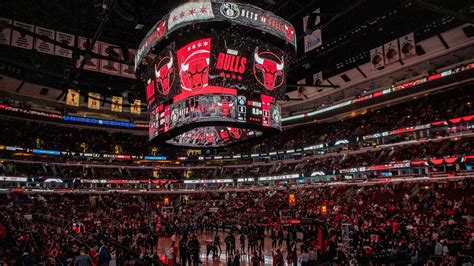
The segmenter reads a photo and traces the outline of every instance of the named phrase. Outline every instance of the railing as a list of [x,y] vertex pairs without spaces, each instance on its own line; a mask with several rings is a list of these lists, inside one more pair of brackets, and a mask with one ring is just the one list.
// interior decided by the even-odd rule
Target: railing
[[465,174],[458,176],[452,176],[446,173],[441,176],[432,177],[428,176],[419,177],[411,176],[400,178],[383,178],[368,180],[344,181],[336,181],[312,183],[300,184],[296,184],[289,187],[285,187],[280,185],[267,186],[257,185],[252,185],[244,187],[239,187],[235,186],[229,187],[220,187],[217,189],[211,188],[198,188],[194,189],[180,188],[176,188],[172,190],[156,189],[151,189],[147,190],[141,189],[71,189],[28,189],[24,188],[4,189],[0,189],[0,194],[14,193],[37,194],[39,193],[50,194],[113,194],[117,193],[124,194],[190,194],[209,193],[209,191],[216,193],[241,192],[279,190],[295,190],[303,188],[314,188],[340,186],[353,186],[358,187],[387,184],[392,183],[399,183],[406,182],[410,183],[415,182],[444,182],[459,181],[474,178],[474,173]]

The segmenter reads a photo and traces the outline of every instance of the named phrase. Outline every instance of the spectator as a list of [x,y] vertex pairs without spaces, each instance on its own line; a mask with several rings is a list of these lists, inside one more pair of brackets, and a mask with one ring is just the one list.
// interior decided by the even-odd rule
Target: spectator
[[[91,257],[87,254],[86,253],[84,248],[81,248],[80,251],[80,255],[75,258],[74,265],[77,266],[92,266],[93,264]],[[30,265],[32,264],[28,264],[26,265]]]

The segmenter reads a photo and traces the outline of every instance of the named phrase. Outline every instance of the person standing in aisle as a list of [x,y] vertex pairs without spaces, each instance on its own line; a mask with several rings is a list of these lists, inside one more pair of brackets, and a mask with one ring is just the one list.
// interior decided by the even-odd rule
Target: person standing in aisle
[[233,260],[233,266],[240,266],[240,261],[241,259],[239,250],[238,252],[237,250]]
[[308,265],[312,266],[316,266],[317,264],[317,254],[316,250],[312,247],[310,247],[309,250],[308,255],[309,253]]
[[231,252],[231,237],[232,236],[228,235],[224,238],[224,244],[225,242],[226,249],[225,253],[228,258],[232,253]]
[[241,233],[240,238],[241,254],[243,255],[247,254],[245,252],[245,239],[246,241],[245,234],[243,233]]
[[288,251],[289,257],[289,263],[293,263],[291,265],[297,266],[298,257],[297,256],[297,245],[295,240],[292,240],[290,243]]
[[284,236],[283,230],[280,228],[279,227],[278,236],[279,239],[278,246],[281,248],[283,244]]
[[187,261],[188,255],[189,257],[187,243],[188,241],[187,236],[184,236],[179,242],[179,246],[180,264],[181,266],[185,266]]
[[236,240],[235,236],[231,230],[230,236],[231,252],[232,255],[234,255],[236,250]]
[[220,239],[220,238],[217,232],[216,233],[214,239],[214,245],[218,251],[219,252],[218,255],[220,256],[222,252],[221,248]]
[[300,262],[301,260],[301,266],[308,266],[309,264],[309,254],[307,250],[305,249],[304,249],[301,255]]
[[272,245],[272,249],[275,249],[277,245],[277,236],[275,231],[273,229],[271,232]]

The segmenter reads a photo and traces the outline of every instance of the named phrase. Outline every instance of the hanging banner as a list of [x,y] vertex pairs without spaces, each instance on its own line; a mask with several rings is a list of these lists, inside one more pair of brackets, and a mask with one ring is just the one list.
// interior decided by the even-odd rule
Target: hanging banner
[[398,43],[398,39],[395,39],[385,44],[384,46],[385,64],[388,64],[396,62],[400,59],[400,55]]
[[[110,74],[111,75],[120,75],[120,63],[109,60],[104,59],[100,59],[100,66],[99,71],[102,73]],[[122,53],[120,48],[118,47],[112,47],[114,46],[104,42],[100,42],[99,49],[100,47],[100,53],[101,55],[106,57],[110,57],[111,55],[107,49],[112,50],[119,55],[119,58],[122,58],[121,53]]]
[[[12,31],[11,28],[6,27],[2,27],[0,31],[0,44],[9,45],[11,44],[11,35]],[[4,18],[0,18],[1,23],[12,24],[12,20],[6,19]]]
[[71,47],[71,49],[67,49],[60,46],[55,45],[55,50],[54,55],[70,58],[72,58],[72,51],[74,44],[75,40],[75,36],[74,35],[56,31],[56,35],[55,37],[56,41],[62,43]]
[[[32,35],[28,35],[25,33],[20,33],[19,31],[13,30],[12,33],[12,38],[11,45],[17,47],[25,49],[30,49],[30,51],[33,47],[33,45],[34,39]],[[19,27],[27,31],[32,32],[34,31],[34,25],[24,23],[16,21],[14,21],[13,24],[14,26]]]
[[[317,28],[319,29],[314,30],[311,34],[305,34],[304,39],[304,51],[305,53],[310,51],[322,45],[321,29]],[[303,30],[305,33],[309,25],[308,24],[309,16],[305,16],[304,18],[303,16]],[[314,25],[311,26],[313,27],[318,26],[320,23],[320,17],[321,16],[317,15],[315,21]],[[316,14],[320,13],[320,8],[317,9],[312,12]]]
[[120,70],[120,76],[129,78],[136,79],[135,71],[134,68],[135,62],[135,58],[137,51],[137,50],[128,49],[128,55],[124,57],[125,61],[128,57],[128,60],[132,63],[130,64],[121,64]]
[[[304,95],[304,93],[306,89],[304,86],[298,86],[297,88],[298,94],[298,96],[300,96]],[[306,83],[306,79],[302,79],[297,81],[297,85],[305,85]]]
[[74,89],[69,89],[68,92],[66,99],[66,103],[67,105],[76,106],[76,107],[79,106],[80,96],[79,91],[73,90]]
[[401,37],[398,39],[399,43],[401,58],[402,59],[403,59],[416,55],[416,46],[414,37],[414,33],[413,32]]
[[140,115],[141,113],[141,100],[134,100],[134,101],[130,107],[130,111],[131,113]]
[[323,73],[324,72],[320,71],[314,74],[313,75],[313,85],[318,85],[322,84],[323,80],[324,80],[323,77]]
[[118,112],[122,112],[122,104],[123,98],[121,97],[116,96],[112,96],[111,111]]
[[[86,70],[93,71],[99,71],[99,59],[90,57],[84,65],[84,69]],[[87,38],[80,36],[78,38],[78,48],[84,51],[86,50],[88,46],[88,42]],[[97,41],[92,48],[92,52],[98,54],[99,52],[99,46]],[[76,66],[78,69],[84,57],[81,55],[77,61]]]
[[[49,54],[54,54],[54,44],[50,42],[41,40],[42,39],[36,38],[35,39],[34,44],[35,49],[39,52]],[[44,36],[51,40],[54,40],[55,36],[55,31],[53,30],[48,29],[36,26],[35,29],[35,33],[39,35]]]
[[100,99],[101,95],[98,93],[89,92],[88,95],[88,108],[91,109],[99,110],[100,108]]
[[380,46],[370,50],[370,58],[372,66],[372,69],[377,69],[384,66],[384,61],[383,46]]

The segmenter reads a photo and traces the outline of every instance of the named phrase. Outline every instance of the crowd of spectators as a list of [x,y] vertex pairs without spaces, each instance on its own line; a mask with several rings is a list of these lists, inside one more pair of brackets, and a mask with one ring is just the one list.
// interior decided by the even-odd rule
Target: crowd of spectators
[[[271,146],[271,150],[279,150],[299,148],[318,143],[328,143],[343,139],[347,139],[352,140],[362,136],[388,131],[410,126],[414,126],[466,115],[471,115],[474,111],[474,106],[472,103],[474,99],[474,95],[470,92],[470,88],[462,88],[452,91],[448,91],[415,99],[373,111],[368,110],[366,114],[329,123],[320,123],[295,127],[284,131],[280,134],[266,140],[261,143],[246,145],[239,145],[240,151],[251,150],[254,152],[267,152]],[[239,150],[233,149],[228,152],[239,153]]]
[[119,132],[110,133],[104,130],[97,130],[84,128],[70,127],[60,125],[10,118],[0,118],[0,126],[0,142],[4,145],[18,146],[28,148],[44,149],[75,152],[91,152],[109,154],[138,154],[147,153],[147,141],[144,134],[138,135],[133,135],[129,133]]
[[[292,128],[285,130],[280,134],[262,141],[245,143],[225,149],[209,150],[205,152],[224,155],[246,152],[264,152],[302,147],[320,143],[328,143],[343,139],[354,141],[362,136],[405,127],[429,123],[435,121],[473,114],[473,95],[470,87],[456,89],[422,97],[373,111],[369,110],[366,114],[340,120],[336,122],[311,124]],[[142,130],[136,129],[137,133],[119,132],[74,127],[9,118],[0,118],[0,144],[14,146],[75,152],[88,152],[108,154],[123,154],[146,155],[160,153],[166,153],[182,156],[185,152],[174,149],[158,148],[148,144],[146,133]]]
[[407,160],[413,161],[447,157],[472,155],[474,143],[474,138],[464,137],[466,138],[437,140],[397,146],[391,146],[375,150],[338,152],[295,160],[271,162],[255,165],[251,163],[243,164],[239,167],[232,165],[225,165],[204,167],[200,166],[190,167],[183,166],[155,168],[151,167],[141,168],[136,164],[128,164],[118,165],[96,162],[86,166],[79,164],[65,164],[50,162],[36,162],[6,161],[0,162],[0,175],[59,178],[68,179],[78,178],[83,179],[152,179],[156,177],[163,179],[181,180],[186,179],[204,179],[227,178],[254,177],[300,173],[310,173],[316,171],[330,172],[357,167],[372,166]]
[[[197,265],[216,251],[225,253],[230,265],[239,265],[240,258],[245,255],[253,265],[264,265],[263,257],[273,255],[273,265],[281,265],[286,260],[290,266],[300,261],[303,266],[330,263],[345,265],[352,263],[377,264],[424,265],[428,263],[439,265],[471,265],[474,248],[473,216],[474,184],[472,179],[439,183],[405,183],[364,186],[318,187],[288,187],[284,189],[241,192],[216,192],[210,193],[154,195],[130,195],[122,194],[102,195],[70,194],[28,195],[11,193],[0,195],[0,259],[3,265],[36,265],[40,264],[85,265],[158,265],[162,262],[171,265],[176,262],[188,261],[190,265]],[[347,240],[343,233],[346,224],[351,224],[351,234]],[[208,241],[199,235],[208,236],[226,236]],[[166,213],[162,212],[165,208],[172,211]]]
[[201,179],[233,177],[253,177],[299,173],[307,173],[317,171],[322,171],[326,172],[336,170],[358,167],[371,166],[407,160],[413,161],[417,160],[455,156],[471,155],[474,147],[474,138],[460,138],[455,140],[431,141],[400,146],[394,146],[385,148],[375,151],[368,151],[361,153],[333,153],[297,161],[289,160],[286,162],[276,162],[257,165],[249,164],[239,168],[222,166],[214,169],[204,169],[197,167],[189,169],[183,168],[161,168],[159,173],[163,176],[175,176],[180,177],[189,176],[192,178]]

